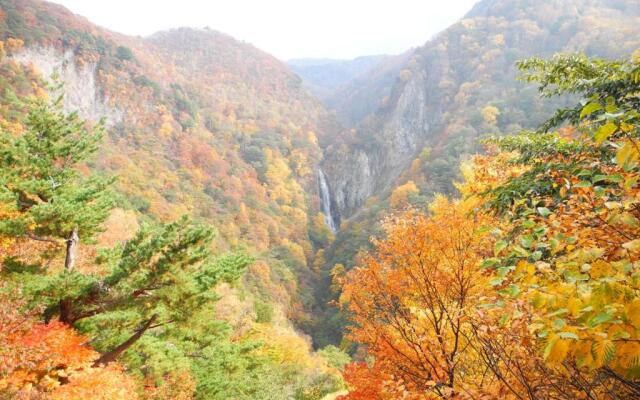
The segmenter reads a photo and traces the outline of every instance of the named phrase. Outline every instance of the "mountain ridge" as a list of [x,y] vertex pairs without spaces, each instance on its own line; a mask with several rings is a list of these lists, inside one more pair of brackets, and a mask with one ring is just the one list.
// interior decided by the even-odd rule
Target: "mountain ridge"
[[[585,48],[589,54],[612,57],[629,54],[637,42],[631,39],[616,52],[611,51],[612,46],[606,44],[615,37],[624,38],[626,32],[633,32],[633,24],[640,12],[640,6],[631,1],[612,1],[562,2],[550,0],[533,5],[521,0],[485,0],[476,4],[466,17],[439,34],[415,51],[402,68],[385,104],[365,118],[351,139],[325,152],[329,183],[341,215],[348,218],[370,196],[392,188],[393,182],[421,151],[429,136],[436,139],[444,134],[446,121],[440,121],[440,116],[457,106],[454,97],[461,84],[472,84],[470,74],[495,87],[493,80],[512,83],[516,74],[514,64],[517,59],[530,55],[549,55],[557,51],[577,49],[578,39],[598,12],[609,21],[617,20],[611,29],[602,29],[602,36],[596,35]],[[487,72],[465,66],[468,60],[482,60],[483,55],[476,51],[483,46],[492,51],[489,55],[502,57],[490,76],[484,76]],[[484,44],[473,42],[473,35],[480,30],[496,42]],[[344,170],[355,171],[356,175],[340,177],[339,171],[346,165],[358,167]],[[414,102],[430,110],[425,114],[407,105]],[[354,150],[350,157],[345,151],[345,146]],[[444,143],[440,139],[431,145],[440,146]],[[457,55],[446,49],[453,45]],[[534,14],[533,9],[549,12]],[[530,35],[539,35],[538,39],[532,40]],[[552,19],[541,15],[556,15]],[[495,100],[487,97],[487,104]],[[472,39],[470,43],[463,43],[468,38]],[[402,114],[412,115],[403,119]],[[423,119],[428,114],[431,120]],[[391,154],[402,154],[398,158]]]
[[[318,276],[311,266],[318,248],[315,240],[324,240],[326,227],[311,223],[320,212],[315,169],[323,154],[320,145],[337,125],[321,103],[303,88],[300,79],[275,57],[225,34],[203,29],[181,28],[141,38],[118,34],[94,25],[57,5],[37,0],[0,0],[0,40],[10,44],[0,66],[4,79],[0,81],[2,104],[12,104],[11,97],[45,96],[47,75],[56,70],[64,85],[50,96],[62,94],[66,111],[79,111],[80,116],[94,122],[106,115],[107,129],[96,157],[85,167],[105,176],[117,176],[115,187],[126,211],[115,215],[139,220],[173,221],[185,214],[217,228],[216,252],[243,250],[257,257],[236,287],[220,290],[225,295],[213,317],[223,319],[242,347],[261,334],[265,345],[283,352],[283,341],[293,343],[301,356],[273,369],[273,385],[280,379],[275,376],[290,367],[297,378],[284,386],[291,395],[313,377],[335,378],[335,371],[327,370],[326,361],[312,351],[310,340],[302,331],[314,301],[311,293]],[[5,108],[0,113],[5,123],[16,123],[21,111]]]

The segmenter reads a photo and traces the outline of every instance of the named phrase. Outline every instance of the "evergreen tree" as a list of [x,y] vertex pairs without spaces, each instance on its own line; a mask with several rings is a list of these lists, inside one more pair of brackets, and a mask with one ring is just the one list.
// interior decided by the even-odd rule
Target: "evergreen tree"
[[[242,254],[231,254],[215,258],[210,250],[214,236],[213,228],[191,222],[187,217],[165,225],[147,224],[129,241],[101,253],[97,261],[103,266],[101,274],[87,274],[73,268],[79,240],[91,241],[100,230],[114,204],[109,180],[81,176],[78,167],[95,153],[103,132],[102,124],[91,130],[75,113],[65,114],[60,107],[60,100],[51,106],[43,101],[28,102],[29,112],[24,121],[24,131],[16,135],[0,130],[0,200],[4,215],[0,223],[0,236],[16,239],[52,242],[56,248],[65,252],[64,269],[22,268],[6,269],[21,283],[34,304],[45,306],[45,320],[55,318],[88,332],[103,354],[95,361],[96,365],[112,362],[133,345],[150,329],[164,326],[164,333],[171,331],[165,325],[185,323],[205,305],[216,299],[212,289],[218,282],[236,280],[252,258]],[[5,259],[5,265],[13,260]]]
[[24,132],[18,135],[0,129],[0,203],[7,211],[0,222],[0,236],[5,236],[38,241],[50,242],[66,249],[65,268],[70,271],[74,268],[77,247],[81,237],[87,241],[91,241],[108,215],[113,205],[113,197],[109,189],[110,181],[93,176],[86,178],[79,173],[78,166],[89,159],[96,150],[103,133],[102,123],[92,129],[88,129],[86,123],[80,119],[76,113],[67,114],[62,111],[59,100],[52,106],[41,100],[27,101],[29,111],[24,121]]

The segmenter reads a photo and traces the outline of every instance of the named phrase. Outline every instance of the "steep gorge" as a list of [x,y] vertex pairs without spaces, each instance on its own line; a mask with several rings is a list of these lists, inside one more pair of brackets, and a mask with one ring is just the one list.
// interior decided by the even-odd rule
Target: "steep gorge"
[[[548,57],[555,53],[585,49],[588,55],[613,58],[627,57],[640,46],[638,35],[639,4],[634,1],[609,0],[569,1],[547,0],[535,3],[517,0],[485,0],[478,3],[463,19],[408,55],[387,97],[377,99],[377,110],[363,119],[353,133],[326,148],[322,164],[327,174],[332,197],[337,207],[335,213],[343,219],[351,218],[371,196],[387,196],[414,160],[420,160],[424,166],[418,175],[410,178],[417,180],[423,194],[452,191],[451,181],[455,176],[460,160],[478,150],[477,139],[486,134],[497,134],[535,127],[542,119],[550,105],[543,105],[532,88],[516,81],[517,71],[515,63],[518,59],[535,56]],[[498,114],[495,121],[485,120],[481,114],[487,106],[496,107]],[[425,146],[431,147],[431,155],[421,160],[419,156]]]
[[[460,162],[480,149],[477,139],[535,127],[556,105],[552,102],[541,102],[534,88],[516,81],[516,60],[536,55],[547,57],[558,51],[585,49],[590,56],[626,57],[640,47],[640,7],[635,0],[540,0],[483,0],[466,17],[419,48],[399,56],[380,58],[379,64],[340,83],[325,99],[325,107],[304,88],[301,80],[279,60],[249,45],[213,30],[181,28],[142,38],[124,36],[96,26],[58,6],[36,0],[0,0],[2,41],[20,39],[2,63],[2,100],[9,104],[11,95],[30,96],[56,71],[63,86],[65,108],[95,122],[104,117],[108,130],[98,157],[86,167],[108,176],[118,175],[117,188],[127,209],[141,220],[173,220],[183,213],[194,216],[218,228],[217,251],[245,249],[257,257],[238,287],[222,286],[216,316],[226,321],[239,341],[258,339],[284,353],[291,342],[303,348],[298,354],[318,362],[307,370],[294,363],[286,365],[307,377],[325,373],[326,361],[318,361],[303,330],[314,336],[316,347],[339,342],[343,331],[342,315],[328,305],[338,295],[331,287],[332,269],[337,262],[352,268],[356,252],[366,246],[380,219],[393,210],[388,198],[398,186],[412,181],[417,188],[403,205],[422,207],[435,192],[453,193]],[[1,109],[2,118],[10,122],[13,110]]]
[[[383,74],[365,74],[344,87],[358,87],[358,82],[369,81],[355,97],[342,96],[346,99],[334,113],[347,115],[347,120],[359,121],[354,128],[341,131],[332,142],[323,146],[324,157],[319,164],[326,176],[334,224],[339,227],[333,242],[326,248],[324,270],[316,291],[319,307],[313,333],[315,342],[322,345],[341,341],[346,323],[340,311],[331,306],[340,296],[332,290],[335,273],[353,268],[359,251],[372,248],[370,238],[382,235],[379,222],[400,208],[410,206],[421,210],[436,193],[456,194],[454,182],[460,179],[461,163],[472,155],[483,151],[481,139],[535,128],[558,108],[574,101],[570,98],[542,99],[534,86],[518,81],[517,61],[532,57],[549,57],[558,52],[584,52],[591,56],[611,58],[629,58],[640,46],[640,4],[633,0],[546,0],[533,2],[522,0],[482,0],[461,20],[434,37],[423,46],[404,55],[393,81]],[[369,104],[378,105],[365,117],[358,114],[361,109],[348,101],[362,101],[363,93]],[[407,188],[412,189],[397,206],[391,200],[395,191],[400,194]]]

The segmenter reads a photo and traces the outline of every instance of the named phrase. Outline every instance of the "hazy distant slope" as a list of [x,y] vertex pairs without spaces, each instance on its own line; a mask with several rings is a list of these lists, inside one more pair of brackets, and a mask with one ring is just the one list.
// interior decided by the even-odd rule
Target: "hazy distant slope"
[[410,50],[400,55],[365,56],[350,60],[314,59],[295,59],[287,62],[290,68],[302,78],[304,83],[337,117],[344,127],[349,128],[355,126],[366,116],[376,111],[378,107],[382,106],[401,70],[413,50]]
[[340,121],[347,127],[352,127],[358,124],[368,115],[373,113],[380,107],[384,106],[401,70],[410,57],[414,50],[410,50],[400,55],[388,56],[373,67],[363,72],[341,86],[335,89],[331,96],[324,100],[325,105],[335,112]]
[[369,71],[375,67],[390,56],[382,55],[375,55],[371,56],[363,56],[351,60],[321,59],[305,58],[288,60],[287,64],[295,73],[301,77],[305,84],[319,99],[324,100],[332,96],[339,87],[348,83],[360,75]]

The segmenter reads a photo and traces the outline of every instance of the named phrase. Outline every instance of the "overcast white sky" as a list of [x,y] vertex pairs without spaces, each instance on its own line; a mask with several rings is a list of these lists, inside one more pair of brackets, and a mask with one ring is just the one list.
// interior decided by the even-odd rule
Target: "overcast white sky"
[[352,58],[357,56],[382,53],[395,54],[423,44],[436,33],[442,30],[463,16],[477,0],[238,0],[52,0],[100,25],[121,33],[144,36],[157,31],[181,26],[200,27],[207,26],[253,44],[283,60],[302,57]]

